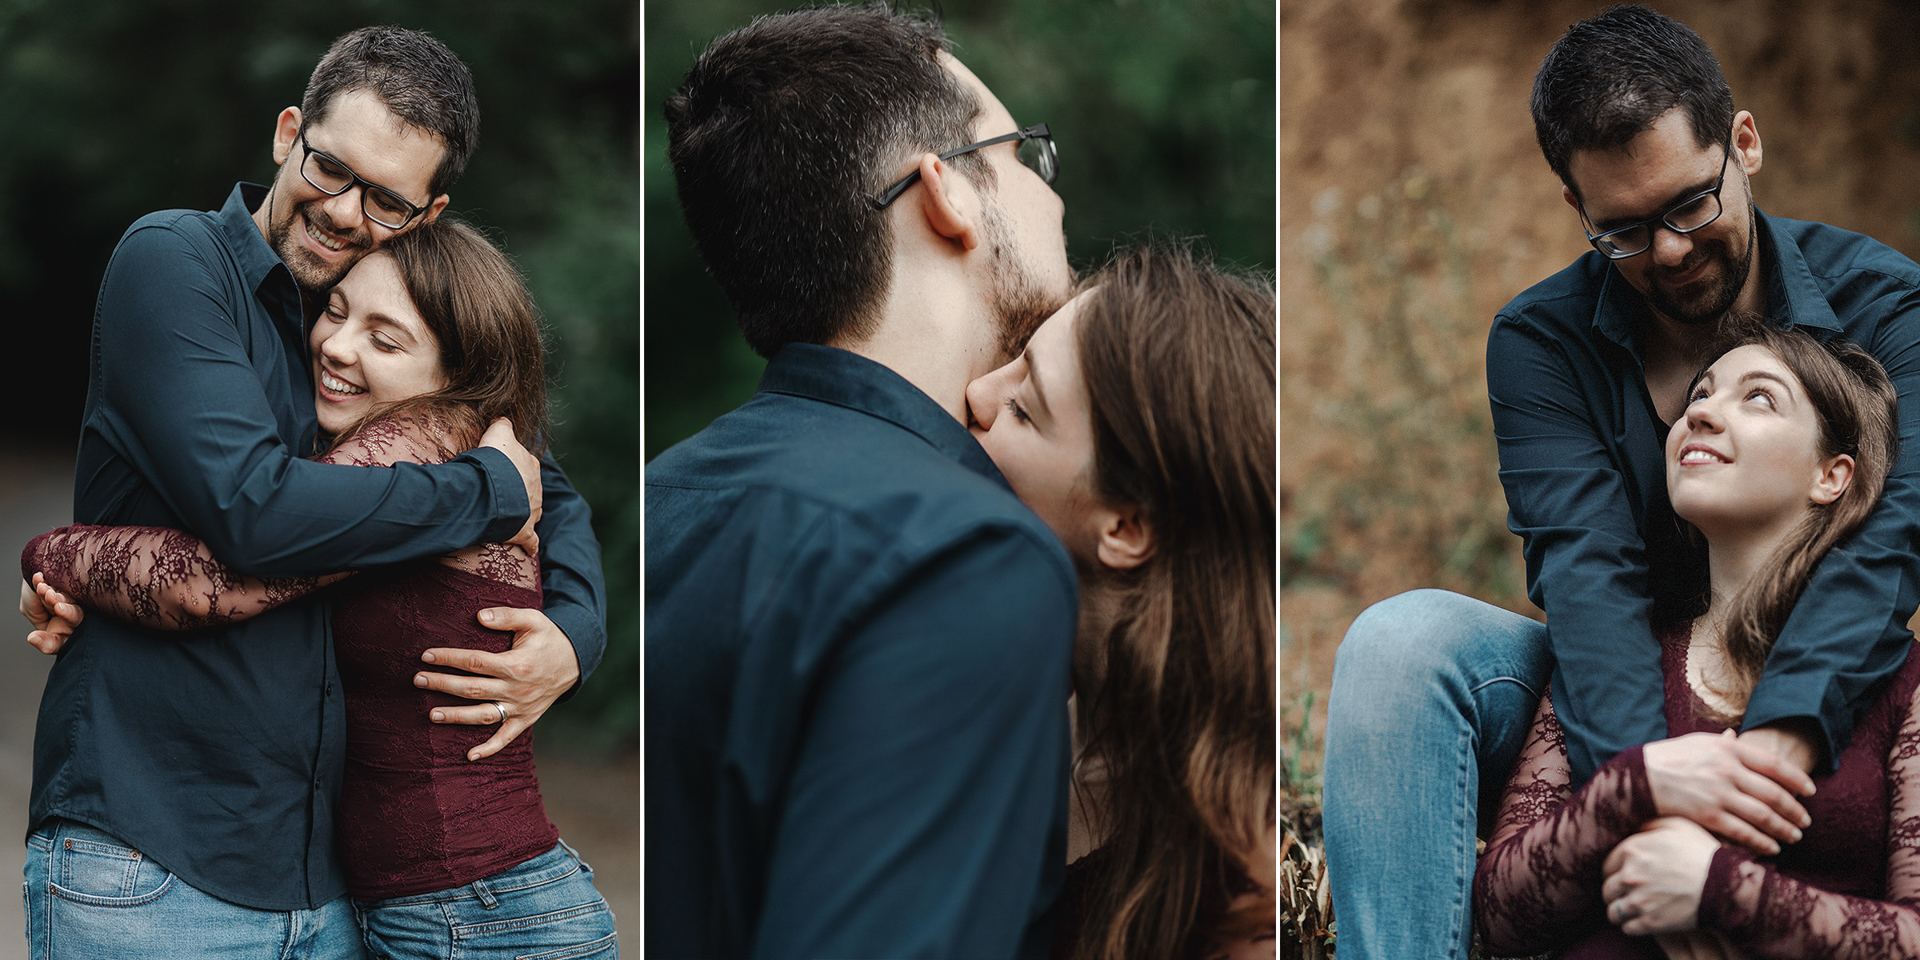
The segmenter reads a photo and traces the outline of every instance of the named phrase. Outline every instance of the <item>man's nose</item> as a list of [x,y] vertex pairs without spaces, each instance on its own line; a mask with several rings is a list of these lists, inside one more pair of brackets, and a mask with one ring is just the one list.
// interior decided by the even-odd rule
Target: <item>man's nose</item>
[[1660,266],[1679,267],[1690,253],[1693,245],[1690,235],[1677,233],[1661,224],[1652,227],[1652,255]]
[[350,233],[361,228],[363,219],[363,187],[355,183],[341,193],[327,199],[323,205],[329,216],[333,229],[340,233]]

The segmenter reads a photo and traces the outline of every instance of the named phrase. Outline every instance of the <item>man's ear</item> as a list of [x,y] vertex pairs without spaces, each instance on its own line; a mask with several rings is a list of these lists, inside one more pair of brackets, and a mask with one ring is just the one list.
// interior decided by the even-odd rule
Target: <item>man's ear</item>
[[1815,477],[1809,496],[1814,503],[1829,504],[1837,500],[1849,487],[1856,463],[1850,455],[1839,454],[1821,466]]
[[1149,524],[1140,508],[1129,506],[1119,509],[1104,507],[1096,511],[1098,525],[1096,555],[1102,564],[1112,569],[1121,570],[1133,569],[1150,559],[1154,553],[1156,544]]
[[1566,203],[1577,211],[1580,211],[1580,203],[1578,198],[1569,186],[1563,183],[1562,190],[1563,198]]
[[299,107],[289,106],[283,110],[276,121],[272,151],[275,164],[280,165],[286,162],[300,131],[302,116]]
[[450,195],[442,194],[432,200],[419,219],[419,224],[423,225],[434,222],[449,203]]
[[971,185],[964,177],[953,175],[950,167],[935,154],[926,152],[921,158],[919,169],[921,176],[921,209],[930,226],[937,234],[961,245],[964,250],[972,251],[980,241],[975,217],[968,215],[968,210],[977,208],[978,198]]

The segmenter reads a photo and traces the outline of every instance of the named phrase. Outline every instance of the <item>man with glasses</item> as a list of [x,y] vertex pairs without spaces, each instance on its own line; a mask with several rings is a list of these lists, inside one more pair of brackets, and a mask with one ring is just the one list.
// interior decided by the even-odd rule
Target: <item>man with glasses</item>
[[1069,747],[1066,705],[1076,604],[1074,569],[1052,532],[1017,500],[967,429],[966,383],[1006,361],[1071,290],[1049,128],[1020,125],[976,77],[949,54],[937,23],[875,6],[814,8],[764,18],[712,42],[665,105],[671,161],[685,220],[750,345],[769,360],[757,396],[646,466],[646,955],[684,957],[1045,957],[1048,910],[1063,873]]
[[[1664,437],[1684,411],[1687,385],[1710,355],[1721,319],[1737,314],[1861,345],[1883,362],[1901,395],[1902,436],[1920,434],[1920,267],[1879,242],[1825,225],[1768,217],[1756,208],[1751,179],[1762,168],[1762,144],[1753,115],[1736,109],[1713,53],[1687,27],[1643,7],[1624,6],[1572,26],[1546,57],[1535,80],[1532,109],[1538,141],[1594,251],[1516,298],[1495,317],[1487,346],[1488,385],[1512,530],[1524,537],[1531,598],[1548,614],[1546,626],[1455,594],[1422,590],[1379,603],[1356,620],[1339,650],[1326,735],[1325,828],[1342,958],[1467,956],[1476,816],[1497,801],[1541,696],[1549,687],[1578,785],[1627,747],[1666,737],[1661,653],[1650,622],[1671,617],[1704,586],[1704,547],[1686,537],[1666,498]],[[1761,853],[1799,839],[1810,770],[1827,767],[1851,737],[1855,706],[1902,662],[1911,637],[1904,626],[1920,595],[1920,449],[1906,443],[1868,526],[1824,558],[1781,634],[1746,710],[1742,735],[1713,743],[1703,761],[1684,770],[1653,770],[1656,804]]]
[[[375,470],[309,462],[317,428],[304,331],[334,283],[379,244],[440,214],[475,142],[478,115],[468,68],[445,46],[422,33],[382,26],[340,37],[317,66],[301,104],[279,114],[272,146],[280,170],[269,188],[240,183],[218,212],[164,211],[135,222],[114,252],[99,293],[76,488],[75,516],[85,523],[182,528],[202,538],[227,565],[253,576],[304,576],[441,555],[481,541],[527,540],[539,526],[545,610],[483,610],[482,623],[517,635],[508,654],[440,650],[416,684],[484,702],[435,710],[434,722],[500,725],[476,760],[511,741],[597,664],[604,647],[604,590],[587,509],[552,463],[535,460],[505,429],[489,430],[482,447],[446,464]],[[171,635],[92,615],[79,623],[50,673],[36,728],[26,893],[30,950],[34,958],[205,956],[352,958],[365,955],[335,849],[333,818],[344,768],[344,706],[323,593],[238,623]],[[38,627],[54,626],[29,590],[21,608]],[[51,653],[58,631],[35,634]]]

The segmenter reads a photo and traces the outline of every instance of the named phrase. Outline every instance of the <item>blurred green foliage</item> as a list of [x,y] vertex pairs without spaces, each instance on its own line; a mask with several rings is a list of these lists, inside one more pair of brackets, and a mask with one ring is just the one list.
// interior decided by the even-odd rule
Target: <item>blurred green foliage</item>
[[0,0],[0,265],[0,304],[19,352],[42,376],[37,398],[42,439],[66,445],[76,436],[93,297],[115,240],[131,221],[157,208],[218,208],[236,180],[269,181],[271,127],[281,107],[297,104],[313,66],[335,36],[365,24],[394,23],[428,31],[448,44],[472,67],[482,108],[481,142],[465,176],[451,191],[451,210],[487,229],[519,263],[548,322],[555,384],[555,451],[595,512],[609,592],[609,647],[593,680],[540,724],[543,741],[590,752],[624,748],[638,742],[638,312],[639,12],[632,0],[476,4],[438,0],[340,0],[327,4],[266,4],[236,0]]
[[[1077,268],[1096,266],[1116,245],[1156,237],[1197,237],[1224,262],[1271,272],[1275,253],[1275,11],[1270,0],[983,0],[946,5],[943,18],[958,56],[988,85],[1020,123],[1049,122],[1062,157],[1056,190],[1065,201],[1069,253]],[[680,215],[666,156],[662,105],[708,41],[761,15],[800,5],[776,0],[650,0],[645,5],[647,57],[644,112],[646,136],[646,458],[650,458],[751,396],[763,363],[735,333],[729,304],[702,268]]]

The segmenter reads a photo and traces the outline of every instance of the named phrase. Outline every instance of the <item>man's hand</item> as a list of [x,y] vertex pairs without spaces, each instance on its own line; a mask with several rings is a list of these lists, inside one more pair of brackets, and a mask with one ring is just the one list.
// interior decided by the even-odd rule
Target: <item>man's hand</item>
[[1642,831],[1621,841],[1603,863],[1602,899],[1607,905],[1607,919],[1629,936],[1686,932],[1696,929],[1700,900],[1713,857],[1721,842],[1692,821],[1678,817],[1663,817],[1649,822]]
[[[472,706],[436,708],[431,711],[432,722],[478,725],[500,724],[493,737],[468,753],[468,760],[480,760],[499,751],[540,718],[553,703],[573,686],[580,676],[577,656],[565,633],[538,610],[499,607],[480,610],[479,622],[487,628],[514,632],[513,648],[500,654],[460,648],[433,648],[422,653],[423,662],[483,675],[474,677],[424,672],[417,674],[414,685],[481,702]],[[505,708],[505,719],[496,703]]]
[[1738,735],[1741,742],[1753,744],[1774,753],[1803,772],[1810,773],[1820,754],[1816,726],[1812,720],[1802,718],[1784,721],[1744,731]]
[[1765,857],[1779,853],[1781,843],[1797,842],[1811,819],[1793,795],[1808,796],[1815,790],[1807,773],[1776,753],[1727,731],[1721,735],[1698,733],[1646,744],[1643,753],[1648,779],[1659,815],[1683,817]]
[[35,573],[31,583],[23,580],[20,604],[20,611],[35,628],[28,636],[28,643],[44,654],[56,654],[65,644],[84,615],[84,611],[46,583],[43,573]]
[[521,476],[526,489],[529,505],[529,516],[524,526],[508,543],[521,546],[530,556],[538,551],[538,538],[534,528],[541,516],[543,500],[540,462],[515,437],[511,420],[500,418],[493,421],[481,437],[479,446],[496,448],[507,455]]

